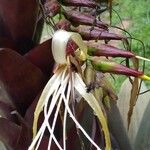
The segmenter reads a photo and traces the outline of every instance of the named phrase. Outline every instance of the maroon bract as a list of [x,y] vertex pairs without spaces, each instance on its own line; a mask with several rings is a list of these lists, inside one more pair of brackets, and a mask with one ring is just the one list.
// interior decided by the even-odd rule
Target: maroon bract
[[118,64],[110,60],[105,59],[97,57],[93,57],[92,59],[91,57],[91,62],[94,68],[98,71],[100,71],[106,73],[106,72],[110,73],[119,74],[130,76],[138,77],[143,75],[143,72],[135,70],[136,69],[132,69],[120,64]]
[[46,13],[45,11],[46,15],[47,16],[48,16],[52,17],[56,15],[56,14],[60,12],[61,5],[60,7],[60,4],[56,1],[58,0],[51,0],[47,2],[46,2],[44,6],[45,8]]
[[5,144],[6,148],[11,149],[12,149],[16,148],[17,142],[21,133],[21,127],[10,121],[4,118],[0,118],[0,141],[1,141]]
[[114,57],[121,57],[130,58],[135,56],[132,52],[123,50],[124,49],[120,49],[116,47],[110,45],[97,43],[88,43],[87,45],[89,46],[88,50],[88,54],[94,56],[99,56]]
[[[8,39],[13,41],[17,47],[17,51],[22,54],[30,50],[35,44],[33,40],[34,34],[35,29],[36,31],[36,21],[38,13],[38,5],[37,1],[33,0],[11,0],[13,1],[5,0],[1,0],[0,5],[0,26],[1,28],[0,33],[0,37],[7,37]],[[26,5],[29,4],[31,5]]]
[[54,62],[53,55],[52,57],[51,44],[51,40],[51,39],[44,42],[41,44],[40,44],[36,47],[30,50],[31,51],[27,53],[23,56],[27,59],[32,63],[43,71],[43,73],[44,73],[48,76],[52,73]]
[[84,40],[121,40],[125,39],[125,37],[114,33],[109,33],[109,32],[102,29],[100,29],[89,27],[83,27],[85,26],[82,27],[72,28],[72,30],[80,33]]
[[15,121],[13,115],[11,115],[11,112],[15,110],[16,108],[10,104],[7,103],[3,101],[0,101],[0,113],[2,118],[6,118],[12,121]]
[[43,87],[45,84],[47,80],[45,76],[43,74],[40,69],[35,66],[20,55],[14,51],[10,49],[1,49],[0,52],[0,79],[4,85],[5,86],[5,90],[8,92],[10,97],[11,97],[13,102],[16,106],[19,111],[19,112],[24,113],[27,107],[30,105],[37,94]]
[[5,47],[6,48],[17,49],[17,47],[13,42],[12,40],[7,37],[0,37],[0,48],[4,48]]
[[56,26],[58,29],[62,29],[68,31],[69,31],[71,26],[71,22],[69,22],[69,21],[65,19],[61,19],[56,25]]
[[107,29],[108,25],[105,23],[96,19],[95,17],[91,15],[86,13],[82,13],[77,11],[65,11],[63,12],[67,19],[74,25],[91,25],[99,27],[105,29]]

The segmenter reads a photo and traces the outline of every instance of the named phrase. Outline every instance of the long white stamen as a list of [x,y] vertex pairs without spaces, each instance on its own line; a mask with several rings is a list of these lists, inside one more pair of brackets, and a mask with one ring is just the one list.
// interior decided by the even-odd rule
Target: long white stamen
[[44,89],[37,104],[34,114],[33,130],[33,138],[35,137],[37,130],[37,128],[38,118],[42,110],[45,103],[48,103],[49,97],[51,96],[55,89],[56,85],[60,84],[60,78],[62,74],[62,72],[58,72],[60,71],[56,72],[56,74],[54,74],[52,78],[49,80]]
[[[48,91],[45,102],[45,110],[47,110],[49,99],[52,94],[54,91],[54,90],[58,90],[58,88],[61,83],[62,72],[61,71],[61,75],[58,79],[56,83],[55,81],[52,86],[54,86],[54,88],[51,92],[51,90]],[[56,102],[57,98],[56,100],[54,96],[53,97],[50,104],[49,111],[49,118],[51,114],[57,101]]]
[[[54,98],[59,98],[60,99],[58,105],[55,113],[53,122],[52,126],[52,130],[54,131],[57,118],[59,112],[60,106],[62,102],[62,98],[60,94],[63,92],[64,93],[66,88],[69,77],[69,75],[67,75],[67,76],[62,83],[59,89],[57,94],[59,95]],[[52,136],[50,136],[48,147],[50,149],[51,144],[52,140]],[[50,127],[48,123],[47,127],[49,128]],[[59,97],[60,95],[60,98]]]
[[[65,108],[64,114],[63,127],[63,142],[64,150],[66,150],[66,130],[67,116],[67,109]],[[71,83],[70,82],[72,81],[69,81],[67,92],[67,102],[68,106],[69,104],[68,105],[69,101],[71,90]]]
[[[60,77],[58,82],[60,82],[56,84],[55,87],[56,87],[55,90],[56,90],[55,93],[54,93],[52,98],[51,101],[48,111],[48,114],[47,111],[48,103],[45,104],[44,111],[45,117],[45,121],[47,118],[47,122],[52,112],[57,101],[59,96],[58,89],[58,88],[62,83],[61,82],[63,77],[64,80],[64,75],[62,74],[64,74],[62,71],[61,75],[63,76]],[[48,96],[47,102],[48,102],[49,98]],[[55,84],[54,82],[53,84]]]
[[64,98],[65,106],[66,107],[69,114],[72,119],[77,126],[82,132],[91,143],[99,150],[101,150],[99,147],[90,137],[82,127],[73,115],[73,114],[70,109],[68,105],[67,107],[67,101],[65,97],[62,98]]
[[35,138],[33,140],[28,150],[32,150],[34,147],[39,138],[43,131],[44,133],[45,129],[45,125],[43,122],[43,124],[39,130],[36,136],[36,138],[35,135],[37,129],[37,125],[38,117],[41,111],[42,111],[43,105],[47,102],[48,102],[50,96],[51,96],[55,89],[56,85],[60,84],[60,78],[62,74],[62,72],[58,71],[57,71],[48,82],[43,91],[36,107],[36,109],[34,113],[35,114],[34,118],[33,129],[33,138],[34,136]]
[[[40,141],[41,143],[42,137],[43,136],[45,129],[47,125],[50,133],[54,140],[54,141],[60,150],[62,150],[62,149],[59,143],[56,139],[54,135],[53,131],[50,126],[48,126],[49,124],[48,119],[50,116],[53,109],[55,105],[54,105],[54,102],[52,102],[50,106],[51,108],[50,110],[49,108],[48,116],[46,113],[45,118],[45,119],[42,125],[43,126],[45,127],[42,129],[44,131],[41,131],[42,133],[38,142],[39,145]],[[53,95],[53,99],[55,100],[55,104],[57,103],[57,100],[55,98],[56,94],[55,96],[55,92]],[[60,95],[56,96],[59,97],[59,96]],[[57,89],[58,91],[58,88]],[[38,148],[38,145],[37,146]]]
[[37,142],[41,134],[45,127],[46,126],[41,126],[41,127],[36,135],[33,140],[31,144],[28,149],[29,150],[33,150],[33,149]]
[[[45,130],[45,128],[41,133],[41,134],[36,145],[35,150],[39,150],[38,149],[41,143]],[[46,129],[46,124],[45,127]]]
[[[62,70],[60,79],[58,80],[60,80],[58,85],[57,83],[56,86],[55,91],[52,98],[51,103],[54,101],[55,101],[56,93],[58,93],[58,89],[59,87],[62,83],[64,81],[67,69],[67,67],[65,67],[64,70]],[[45,112],[44,114],[47,114],[48,100],[46,104],[45,102],[45,110],[44,108]],[[51,104],[49,107],[52,107],[52,109],[49,109],[49,111],[53,109],[53,108]]]
[[[47,117],[45,117],[44,123],[41,125],[44,125],[45,129],[44,127],[43,130],[41,134],[38,142],[36,146],[36,148],[38,148],[40,144],[45,131],[47,124],[48,120],[47,122],[48,118],[50,117],[50,113],[49,116],[49,117]],[[54,139],[54,142],[58,144],[55,145],[57,145],[59,149],[61,149],[60,144],[59,146],[58,142],[55,137],[53,133],[52,135],[53,131],[49,126],[49,131]],[[54,99],[56,95],[58,90],[59,84],[58,84],[56,88],[54,93],[53,94],[53,99]],[[44,107],[44,111],[45,111],[47,110],[46,106]],[[45,112],[44,113],[45,116],[47,116],[47,113]],[[45,105],[49,105],[48,104],[48,101],[47,103]],[[56,100],[56,102],[57,102],[57,101]]]
[[[41,136],[40,136],[38,143],[37,142],[36,149],[35,150],[38,149],[39,145],[40,145],[42,138],[44,134],[45,130],[47,126],[47,123],[48,123],[48,117],[45,117],[44,123],[45,127],[42,133],[41,133]],[[57,90],[58,90],[59,84],[57,86],[53,94],[53,100],[54,99],[57,93]],[[46,110],[47,110],[48,100],[47,103],[45,104],[45,106],[44,106],[44,115],[47,116]],[[53,133],[53,130],[51,128],[49,128],[49,131],[50,133]],[[51,134],[53,136],[53,138],[55,138],[56,139],[55,137],[54,134]],[[59,145],[58,147],[60,147]],[[57,143],[59,143],[57,142]],[[56,101],[57,102],[57,101]],[[54,141],[55,141],[55,140]],[[55,142],[56,143],[56,142]],[[57,145],[57,144],[56,145]]]
[[101,150],[98,145],[94,142],[86,132],[79,123],[74,116],[69,107],[68,104],[67,100],[64,94],[65,93],[61,93],[62,97],[63,95],[63,101],[64,99],[65,106],[70,116],[74,122],[77,126],[82,132],[91,143],[99,150]]

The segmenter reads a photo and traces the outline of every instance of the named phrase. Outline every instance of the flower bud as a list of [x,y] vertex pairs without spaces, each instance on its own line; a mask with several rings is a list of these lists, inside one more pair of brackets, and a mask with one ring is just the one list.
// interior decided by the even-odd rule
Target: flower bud
[[68,31],[70,30],[71,23],[67,20],[65,19],[61,19],[56,25],[56,26],[58,29],[62,29]]
[[108,31],[101,29],[95,28],[95,26],[93,30],[92,27],[80,27],[82,26],[76,28],[72,28],[72,30],[77,32],[81,34],[82,38],[85,40],[121,40],[125,39],[125,37],[114,33],[109,33]]
[[113,57],[123,57],[128,58],[135,57],[135,56],[132,52],[123,50],[110,45],[105,44],[93,43],[89,43],[87,44],[88,46],[88,54],[92,56],[98,56]]
[[46,11],[46,15],[50,16],[51,17],[55,16],[60,10],[61,7],[59,3],[55,0],[52,0],[48,2],[44,5]]
[[105,59],[97,57],[93,57],[91,58],[90,59],[92,64],[95,70],[96,69],[98,71],[111,73],[124,75],[138,77],[143,79],[147,79],[146,77],[148,76],[144,76],[143,72],[135,70],[136,69],[129,68],[123,65],[119,64],[116,63],[107,59]]
[[65,11],[63,12],[66,18],[70,21],[71,21],[72,24],[76,26],[81,25],[91,25],[95,26],[105,29],[109,28],[107,27],[109,26],[105,23],[102,23],[104,22],[98,20],[93,16],[89,14],[76,11],[69,10],[71,11]]

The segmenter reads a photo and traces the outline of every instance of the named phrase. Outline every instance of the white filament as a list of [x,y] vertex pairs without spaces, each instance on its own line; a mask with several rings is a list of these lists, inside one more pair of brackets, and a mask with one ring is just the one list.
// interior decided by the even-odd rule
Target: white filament
[[[49,81],[45,87],[43,91],[39,100],[40,101],[42,101],[42,105],[41,103],[42,106],[39,105],[39,109],[42,109],[43,105],[47,104],[49,99],[52,94],[57,88],[60,84],[60,80],[61,82],[60,78],[62,74],[62,72],[57,72],[57,73],[53,75],[53,76]],[[36,144],[38,140],[39,139],[40,141],[38,143],[38,147],[42,139],[42,135],[40,139],[39,136],[40,138],[41,133],[43,136],[46,126],[46,119],[45,119],[42,125],[37,134],[33,140],[29,148],[28,149],[28,150],[32,150]],[[54,141],[59,148],[62,149],[60,145],[56,139],[51,131],[50,131],[52,136],[53,136]],[[53,107],[53,109],[57,101],[56,102],[56,98],[55,101],[51,102],[52,107],[51,108]],[[51,112],[49,110],[49,116],[50,114],[52,111],[51,109]],[[37,103],[40,104],[40,103],[41,102]]]
[[[69,76],[67,76],[59,89],[58,94],[60,97],[55,97],[60,99],[58,105],[57,103],[57,108],[55,113],[53,122],[52,127],[53,132],[55,128],[56,121],[60,107],[62,101],[62,97],[59,95],[63,92],[65,92],[66,87],[68,82],[67,82],[69,78]],[[52,136],[50,135],[49,143],[48,148],[50,148],[52,140]],[[48,126],[49,128],[49,125]]]
[[[67,117],[67,110],[65,106],[64,116],[63,125],[63,142],[64,150],[66,150],[66,131]],[[67,100],[67,104],[69,105],[69,101],[71,90],[71,81],[69,81],[67,92],[67,98],[66,96]]]
[[66,98],[64,93],[61,93],[62,97],[63,95],[63,101],[64,99],[65,106],[68,112],[68,113],[76,125],[82,132],[86,137],[97,149],[97,150],[101,150],[99,147],[91,138],[86,132],[80,124],[76,119],[70,109],[68,103],[67,98]]

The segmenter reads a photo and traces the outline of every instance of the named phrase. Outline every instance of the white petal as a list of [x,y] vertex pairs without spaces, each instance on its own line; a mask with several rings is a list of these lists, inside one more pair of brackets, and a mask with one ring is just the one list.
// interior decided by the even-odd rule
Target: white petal
[[66,49],[68,41],[71,39],[78,45],[79,49],[83,51],[86,57],[87,53],[87,47],[85,43],[83,41],[80,35],[80,34],[73,32],[68,32],[64,30],[59,30],[55,32],[52,39],[52,51],[54,59],[58,64],[65,64],[67,63],[66,54]]

